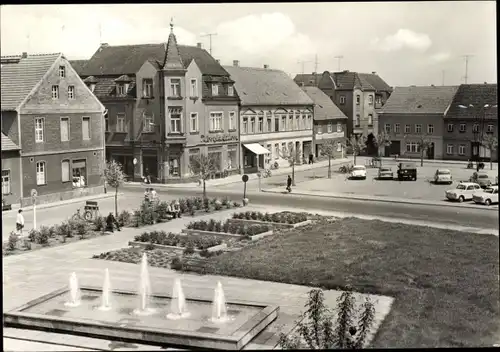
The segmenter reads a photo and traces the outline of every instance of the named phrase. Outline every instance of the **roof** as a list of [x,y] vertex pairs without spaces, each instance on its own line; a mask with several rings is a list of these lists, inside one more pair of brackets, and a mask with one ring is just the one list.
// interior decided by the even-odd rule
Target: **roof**
[[361,78],[365,80],[377,91],[387,91],[392,92],[392,87],[387,84],[380,76],[374,73],[370,74],[364,73],[358,73],[358,74]]
[[306,93],[314,102],[315,106],[314,115],[314,120],[344,119],[347,119],[347,117],[327,95],[320,89],[316,87],[308,87],[306,86],[302,88]]
[[242,104],[247,106],[252,105],[313,105],[313,101],[309,97],[285,72],[279,70],[259,68],[228,66],[224,66],[225,70],[230,74],[231,79],[235,81],[235,87]]
[[294,79],[294,80],[298,85],[302,84],[305,86],[317,86],[321,78],[321,75],[313,73],[314,74],[297,74]]
[[[496,107],[484,108],[486,104],[492,106],[497,104],[497,84],[461,84],[458,89],[451,104],[450,108],[446,115],[447,118],[465,118],[469,117],[472,118],[484,114],[484,117],[488,119],[498,119],[498,111]],[[459,105],[465,106],[468,108],[460,108]]]
[[52,54],[44,54],[30,55],[24,58],[22,57],[10,63],[5,63],[2,56],[1,79],[1,108],[3,111],[10,110],[15,110],[19,106],[32,90],[42,79],[47,72],[54,63],[62,54],[58,53]]
[[457,86],[411,86],[409,87],[396,87],[384,106],[380,112],[386,114],[390,113],[401,114],[444,114],[450,105],[458,88]]
[[347,70],[340,72],[334,72],[330,74],[335,83],[338,89],[345,90],[353,90],[354,88],[358,88],[362,90],[383,91],[392,91],[392,89],[381,77],[374,73],[369,74],[367,73],[362,73],[352,72]]
[[69,60],[70,63],[74,70],[79,74],[83,71],[83,69],[89,60]]
[[[158,44],[123,45],[119,46],[101,45],[97,51],[88,61],[82,72],[78,73],[83,76],[91,76],[112,75],[119,76],[124,74],[133,75],[139,70],[146,61],[154,62],[163,64],[165,57],[166,44],[162,43]],[[179,53],[186,69],[193,59],[197,64],[203,74],[210,75],[227,75],[227,73],[217,61],[204,49],[198,47],[178,45]]]
[[2,132],[1,135],[1,147],[2,151],[7,151],[20,150],[19,146],[18,146],[6,135]]

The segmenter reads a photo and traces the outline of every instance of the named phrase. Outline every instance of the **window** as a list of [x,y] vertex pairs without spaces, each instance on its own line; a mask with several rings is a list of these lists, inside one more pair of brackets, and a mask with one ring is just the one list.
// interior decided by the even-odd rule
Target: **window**
[[69,86],[68,87],[68,99],[74,99],[75,97],[75,87],[71,85]]
[[213,161],[214,159],[214,167],[219,171],[221,170],[222,166],[222,152],[219,147],[209,147],[208,150],[208,156],[212,158]]
[[417,143],[413,142],[408,142],[406,145],[406,151],[411,153],[415,153],[419,152],[419,148]]
[[143,97],[148,98],[154,97],[153,96],[153,80],[151,79],[143,79]]
[[86,185],[86,162],[85,158],[80,160],[74,160],[72,163],[72,179],[73,187],[78,188],[87,186]]
[[420,124],[416,124],[415,127],[415,133],[421,133],[422,131],[422,125]]
[[93,93],[95,89],[96,84],[92,83],[89,85],[90,92],[91,91]]
[[181,95],[180,79],[170,79],[170,96],[173,97],[180,97]]
[[275,160],[279,159],[280,150],[279,145],[277,142],[274,147],[275,148],[274,153],[274,158]]
[[466,146],[464,145],[459,145],[458,152],[459,155],[465,155]]
[[370,114],[368,116],[368,125],[371,126],[373,125],[373,116],[374,115]]
[[217,84],[212,84],[212,96],[218,96],[219,92],[219,91],[218,87],[219,88]]
[[71,180],[70,177],[70,161],[68,160],[63,160],[61,163],[61,172],[62,182],[68,182]]
[[340,104],[344,105],[346,101],[346,97],[342,95],[341,97],[340,95],[340,101],[339,99]]
[[286,143],[282,143],[281,146],[281,152],[282,156],[285,156],[286,154]]
[[66,142],[64,141],[69,141],[69,118],[65,117],[60,119],[60,133],[61,141]]
[[36,181],[37,185],[45,185],[46,183],[46,177],[45,162],[41,161],[36,163]]
[[369,105],[373,105],[373,95],[369,95],[368,97],[368,101]]
[[10,176],[10,170],[2,170],[2,195],[7,195],[11,193]]
[[107,117],[103,120],[105,120],[105,132],[109,132],[109,118]]
[[36,118],[35,121],[35,142],[38,143],[43,143],[44,141],[44,119],[42,118]]
[[83,117],[82,120],[82,136],[83,140],[90,140],[90,118],[88,117]]
[[232,112],[227,113],[229,114],[229,131],[236,130],[236,113],[232,111]]
[[59,66],[59,77],[64,78],[65,78],[66,70],[65,71],[65,66]]
[[234,96],[234,87],[231,85],[229,85],[228,88],[228,96]]
[[243,119],[242,125],[243,129],[242,133],[247,134],[248,132],[248,119],[249,118],[245,117]]
[[153,116],[148,114],[144,113],[143,118],[143,132],[146,133],[150,133],[154,131],[154,121]]
[[400,125],[401,124],[397,123],[395,124],[394,125],[394,132],[396,133],[400,133]]
[[312,115],[307,115],[307,129],[312,129]]
[[190,131],[193,132],[197,132],[199,131],[198,122],[198,113],[191,113],[190,116]]
[[52,88],[51,93],[52,91],[52,99],[58,99],[59,97],[59,86],[55,85],[53,85]]
[[474,124],[473,125],[472,131],[475,132],[479,132],[479,124],[476,123]]
[[221,131],[222,129],[222,125],[223,113],[219,112],[211,112],[210,115],[210,120],[209,131],[213,132],[214,131]]
[[120,113],[118,114],[117,115],[116,132],[125,132],[125,113]]
[[360,94],[356,95],[356,105],[360,105],[360,95],[358,95]]
[[272,117],[267,117],[267,132],[273,132],[272,125]]
[[333,131],[333,127],[332,123],[328,123],[327,127],[327,131],[328,133],[332,133]]
[[274,121],[274,131],[277,132],[279,131],[279,117],[276,117]]
[[251,117],[250,120],[250,126],[249,133],[255,133],[255,117]]
[[389,124],[385,124],[385,131],[386,133],[390,133],[391,131],[391,125]]
[[487,127],[487,133],[493,133],[494,131],[494,125],[492,124],[488,124]]
[[357,113],[355,123],[355,127],[359,127],[360,125],[360,115],[358,114]]
[[182,112],[180,108],[171,108],[170,110],[169,108],[170,126],[170,133],[181,133],[181,118]]
[[337,124],[337,131],[338,133],[342,132],[342,125],[339,121]]
[[337,142],[337,152],[341,152],[342,150],[342,144],[341,142]]
[[453,132],[454,126],[452,123],[449,123],[447,126],[447,131],[449,132]]
[[282,114],[281,119],[281,131],[285,131],[286,129],[286,116],[283,116]]
[[301,129],[307,129],[306,117],[307,116],[303,114],[302,117],[302,122]]
[[195,160],[200,157],[200,149],[198,148],[191,148],[193,149],[189,149],[189,167],[191,171],[191,173],[193,173],[192,166]]
[[463,133],[466,132],[466,124],[460,124],[459,127],[459,132]]
[[258,133],[262,133],[263,131],[263,119],[264,121],[263,117],[258,117],[258,121],[257,130]]
[[191,79],[190,82],[190,96],[193,97],[197,97],[198,95],[197,80],[195,79]]
[[427,127],[427,133],[429,134],[433,134],[434,132],[434,128],[433,124],[428,124]]
[[179,177],[180,175],[180,158],[176,157],[170,157],[169,160],[168,167],[169,165],[169,175],[175,177]]
[[451,144],[448,144],[447,147],[446,151],[448,155],[452,155],[453,153],[453,147],[455,147]]
[[381,104],[381,98],[382,97],[378,96],[376,98],[376,104]]
[[405,126],[405,133],[411,133],[411,125],[407,124]]
[[228,145],[228,152],[227,165],[227,169],[233,169],[237,168],[238,163],[237,152],[237,145]]
[[122,96],[126,94],[125,87],[125,85],[123,84],[117,84],[116,87],[116,93],[118,96]]

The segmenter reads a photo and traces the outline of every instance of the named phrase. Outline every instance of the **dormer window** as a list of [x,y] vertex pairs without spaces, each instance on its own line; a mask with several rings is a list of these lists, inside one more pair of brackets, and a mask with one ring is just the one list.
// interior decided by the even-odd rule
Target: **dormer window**
[[121,83],[117,84],[116,89],[117,95],[122,96],[120,95],[125,95],[126,93],[125,85],[126,84]]
[[219,95],[219,91],[218,87],[219,88],[217,84],[212,84],[212,96],[217,96]]
[[96,84],[95,83],[91,83],[90,85],[89,83],[89,88],[92,93],[94,92]]
[[228,88],[228,96],[234,96],[234,87],[231,85],[229,85]]
[[66,70],[65,71],[65,66],[59,66],[59,77],[61,78],[65,78]]
[[149,98],[153,97],[153,80],[151,79],[143,79],[143,97],[145,98]]

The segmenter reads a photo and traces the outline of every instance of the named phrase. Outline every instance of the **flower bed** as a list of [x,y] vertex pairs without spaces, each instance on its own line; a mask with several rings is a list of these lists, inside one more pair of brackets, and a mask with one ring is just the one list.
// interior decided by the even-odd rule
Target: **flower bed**
[[238,220],[245,220],[252,221],[267,222],[279,224],[293,225],[304,222],[308,220],[307,214],[303,213],[284,212],[272,213],[274,214],[251,211],[253,212],[248,211],[246,212],[234,213],[231,219]]
[[194,216],[200,213],[206,213],[212,211],[216,211],[228,209],[241,207],[241,204],[237,202],[231,202],[227,197],[222,199],[214,198],[190,197],[186,198],[182,198],[178,199],[179,205],[180,210],[182,214]]
[[214,236],[189,236],[175,234],[170,232],[168,233],[164,231],[153,231],[149,232],[145,232],[135,237],[133,242],[129,242],[129,245],[135,246],[146,246],[150,243],[153,247],[161,249],[185,250],[189,252],[194,251],[202,251],[206,250],[212,252],[224,248],[222,240]]
[[231,223],[228,219],[225,222],[212,220],[206,221],[202,220],[189,223],[183,231],[184,233],[193,234],[204,235],[212,233],[221,236],[241,236],[250,238],[252,236],[258,235],[267,232],[272,231],[272,227],[268,225],[262,224],[248,225]]

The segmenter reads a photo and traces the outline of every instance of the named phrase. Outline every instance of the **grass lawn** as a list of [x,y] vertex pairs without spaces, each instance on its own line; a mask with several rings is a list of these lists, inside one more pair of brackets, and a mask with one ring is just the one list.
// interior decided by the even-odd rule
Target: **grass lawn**
[[325,222],[269,237],[239,251],[225,254],[208,259],[207,271],[215,274],[322,287],[328,289],[344,288],[347,283],[359,292],[387,295],[395,298],[392,309],[379,330],[371,347],[388,348],[482,346],[492,346],[499,331],[498,323],[499,309],[499,238],[491,235],[480,235],[440,229],[351,218],[347,218],[331,223]]

